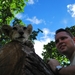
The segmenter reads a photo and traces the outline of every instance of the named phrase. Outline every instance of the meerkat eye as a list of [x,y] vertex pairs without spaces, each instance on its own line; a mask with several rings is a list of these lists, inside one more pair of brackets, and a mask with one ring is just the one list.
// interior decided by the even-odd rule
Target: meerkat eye
[[17,30],[17,28],[15,27],[13,27],[13,30]]
[[26,28],[28,27],[23,27],[24,30],[28,29]]

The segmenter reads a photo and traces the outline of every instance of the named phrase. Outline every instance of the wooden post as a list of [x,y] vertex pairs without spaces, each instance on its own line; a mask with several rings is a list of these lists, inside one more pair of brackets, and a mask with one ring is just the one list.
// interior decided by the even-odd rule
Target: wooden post
[[44,61],[33,51],[34,50],[29,48],[29,47],[22,44],[16,41],[11,41],[13,42],[10,42],[0,49],[0,75],[55,75]]

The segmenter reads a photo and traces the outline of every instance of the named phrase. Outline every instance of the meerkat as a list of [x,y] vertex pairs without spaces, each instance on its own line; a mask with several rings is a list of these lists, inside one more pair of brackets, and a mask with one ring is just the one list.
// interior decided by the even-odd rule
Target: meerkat
[[[12,40],[16,40],[24,44],[24,43],[29,46],[31,47],[33,47],[33,45],[30,40],[28,40],[29,37],[32,32],[32,28],[33,29],[31,24],[30,24],[26,27],[22,25],[15,25],[12,27],[8,25],[3,25],[2,28],[2,32],[6,35]],[[29,44],[30,44],[31,45],[29,45]]]

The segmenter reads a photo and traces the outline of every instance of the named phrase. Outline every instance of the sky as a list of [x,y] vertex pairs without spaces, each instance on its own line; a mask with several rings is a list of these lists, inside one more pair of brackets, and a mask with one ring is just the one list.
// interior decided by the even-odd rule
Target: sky
[[43,52],[41,51],[46,51],[44,50],[43,49],[43,45],[44,45],[48,44],[50,41],[54,41],[54,35],[56,30],[60,28],[64,28],[73,26],[74,24],[75,26],[75,0],[28,0],[28,3],[27,1],[26,5],[24,9],[24,12],[20,13],[16,15],[17,18],[22,20],[26,25],[31,24],[32,24],[33,28],[33,30],[36,30],[37,32],[38,28],[42,30],[43,32],[44,33],[39,33],[37,37],[37,40],[33,41],[36,43],[34,44],[35,52],[42,58],[43,58],[41,54]]

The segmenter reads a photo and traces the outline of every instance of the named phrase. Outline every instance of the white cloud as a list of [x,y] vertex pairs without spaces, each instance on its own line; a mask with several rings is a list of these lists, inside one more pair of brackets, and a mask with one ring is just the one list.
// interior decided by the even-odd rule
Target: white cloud
[[[40,37],[40,40],[35,40],[35,46],[34,44],[35,52],[42,58],[43,58],[41,54],[43,50],[43,47],[46,43],[47,45],[49,41],[50,43],[50,41],[55,39],[53,39],[54,35],[54,32],[50,32],[49,29],[45,28],[41,31],[43,31],[43,37]],[[52,38],[52,36],[53,36],[53,37]]]
[[23,16],[19,13],[20,14],[15,15],[16,18],[21,19],[22,17]]
[[67,20],[65,18],[63,21],[64,24],[67,24]]
[[49,33],[49,30],[46,28],[43,29],[44,32],[42,32],[46,35],[50,34]]
[[26,13],[25,15],[21,13],[18,14],[16,14],[15,17],[19,19],[24,19],[31,22],[31,23],[36,24],[44,23],[46,26],[46,22],[44,20],[40,19],[39,19],[35,16],[31,18],[30,19]]
[[24,19],[28,16],[21,13],[18,14],[16,14],[15,17],[19,19]]
[[44,39],[48,38],[47,39],[51,38],[52,41],[53,39],[54,36],[52,36],[56,33],[50,31],[49,29],[45,28],[43,28],[43,31],[42,29],[44,36],[40,38]]
[[34,3],[39,1],[37,0],[28,0],[28,4],[33,5],[31,4],[36,4]]
[[34,44],[35,51],[42,59],[42,55],[41,54],[43,50],[43,45],[48,44],[46,43],[50,42],[50,39],[46,40],[48,39],[44,40],[35,40],[35,46]]
[[68,5],[67,6],[69,14],[70,13],[73,18],[75,17],[75,4],[70,4]]
[[34,0],[28,0],[28,4],[34,4]]
[[67,25],[68,21],[68,19],[64,19],[60,22],[63,23],[65,25]]
[[37,16],[32,17],[34,18],[29,18],[25,19],[33,23],[34,24],[39,24],[43,22],[43,20],[41,18],[40,20],[35,17]]

